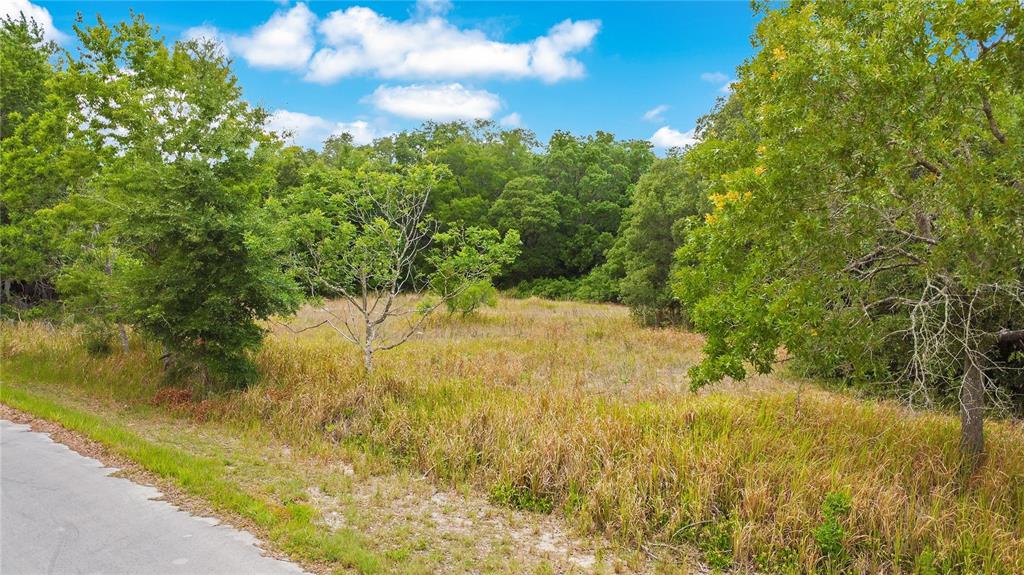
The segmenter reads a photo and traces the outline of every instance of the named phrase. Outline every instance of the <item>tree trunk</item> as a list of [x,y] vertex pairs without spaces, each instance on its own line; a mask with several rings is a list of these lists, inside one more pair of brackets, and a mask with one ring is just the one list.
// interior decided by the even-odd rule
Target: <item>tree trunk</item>
[[372,361],[372,356],[373,352],[371,347],[367,346],[364,350],[364,365],[367,375],[369,375],[373,368]]
[[365,323],[364,363],[367,378],[371,372],[373,367],[372,362],[372,356],[374,351],[373,344],[376,338],[376,328],[368,315],[366,316]]
[[130,351],[129,340],[125,325],[120,323],[119,322],[118,326],[122,348],[125,354]]
[[970,468],[975,468],[980,461],[984,449],[983,430],[984,396],[983,375],[980,368],[969,352],[964,361],[964,373],[960,396],[961,434],[961,451]]
[[173,365],[173,355],[165,343],[162,347],[162,368],[165,373],[169,371]]

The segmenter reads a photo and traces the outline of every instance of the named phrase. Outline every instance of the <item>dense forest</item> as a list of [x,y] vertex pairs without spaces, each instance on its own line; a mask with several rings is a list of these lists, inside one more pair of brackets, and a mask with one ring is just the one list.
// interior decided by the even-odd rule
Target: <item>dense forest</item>
[[[648,141],[622,141],[605,132],[582,136],[557,131],[544,143],[526,129],[503,130],[491,122],[432,123],[359,146],[346,134],[330,137],[319,151],[286,145],[286,136],[267,131],[268,112],[245,101],[228,59],[213,42],[183,41],[170,44],[139,14],[119,24],[78,25],[74,51],[45,42],[40,27],[23,17],[2,23],[2,229],[3,315],[7,319],[57,318],[82,325],[97,351],[109,350],[129,327],[161,343],[178,365],[199,365],[209,377],[244,384],[258,377],[247,355],[261,343],[264,319],[289,316],[304,299],[419,289],[472,311],[496,287],[515,295],[625,303],[644,325],[687,327],[707,335],[703,361],[690,372],[694,386],[771,370],[786,358],[802,373],[923,404],[959,405],[965,450],[981,453],[981,416],[989,409],[1020,412],[1024,387],[1024,38],[1024,7],[1007,2],[911,3],[895,14],[872,3],[794,3],[778,9],[765,6],[753,41],[758,53],[739,68],[733,90],[697,125],[698,144],[657,159]],[[385,259],[400,251],[398,268]]]

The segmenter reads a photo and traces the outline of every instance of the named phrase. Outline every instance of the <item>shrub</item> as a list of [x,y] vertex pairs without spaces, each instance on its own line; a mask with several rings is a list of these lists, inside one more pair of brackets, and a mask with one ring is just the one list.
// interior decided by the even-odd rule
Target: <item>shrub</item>
[[110,325],[103,322],[89,322],[83,327],[82,336],[83,345],[90,356],[97,357],[103,357],[110,354],[113,350],[114,333]]
[[539,278],[522,282],[508,291],[511,297],[524,299],[531,297],[538,297],[555,300],[574,300],[580,281],[568,278]]
[[446,301],[448,313],[453,314],[457,312],[464,316],[470,315],[482,306],[494,308],[497,304],[497,299],[498,293],[496,288],[492,285],[490,280],[482,280],[475,282],[462,292],[453,298]]

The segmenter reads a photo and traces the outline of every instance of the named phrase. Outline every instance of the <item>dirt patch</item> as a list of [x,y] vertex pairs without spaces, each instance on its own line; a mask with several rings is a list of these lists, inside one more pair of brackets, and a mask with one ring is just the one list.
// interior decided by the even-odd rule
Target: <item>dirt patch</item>
[[577,574],[590,573],[616,573],[631,574],[654,573],[654,562],[644,553],[626,551],[597,536],[587,537],[573,533],[562,517],[519,511],[494,504],[472,490],[440,489],[424,477],[399,473],[374,476],[352,483],[350,488],[337,495],[328,494],[317,488],[308,489],[309,501],[321,510],[324,524],[331,529],[352,528],[362,531],[376,540],[389,542],[388,552],[413,555],[412,565],[419,565],[422,573],[505,572]]

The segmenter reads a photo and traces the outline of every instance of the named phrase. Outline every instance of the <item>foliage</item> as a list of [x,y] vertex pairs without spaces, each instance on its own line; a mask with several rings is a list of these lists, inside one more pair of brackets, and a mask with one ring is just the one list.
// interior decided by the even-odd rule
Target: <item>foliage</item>
[[553,505],[551,499],[542,495],[537,495],[527,487],[514,485],[510,483],[499,483],[492,487],[490,494],[491,501],[517,509],[547,514],[553,510]]
[[573,300],[580,286],[579,281],[563,277],[556,278],[539,278],[532,280],[523,281],[508,291],[510,297],[520,298],[539,297],[554,300]]
[[62,176],[68,165],[62,144],[65,138],[66,126],[60,119],[50,117],[44,122],[32,117],[37,112],[56,105],[50,98],[52,90],[51,80],[56,72],[49,59],[56,53],[56,45],[45,41],[42,27],[22,15],[17,19],[6,17],[0,19],[0,75],[3,79],[0,92],[0,223],[0,274],[3,284],[0,300],[8,303],[13,299],[37,301],[45,297],[52,288],[53,272],[51,261],[54,248],[44,220],[37,215],[37,211],[51,206],[63,197],[65,180]]
[[446,303],[447,309],[450,314],[458,313],[465,317],[472,314],[481,307],[485,306],[493,308],[497,306],[498,291],[488,279],[472,283],[467,287],[458,295],[449,299]]
[[348,168],[389,169],[421,163],[431,163],[448,168],[451,175],[433,191],[430,212],[443,226],[492,226],[503,232],[512,229],[519,230],[524,244],[523,256],[498,278],[503,286],[541,277],[582,277],[601,264],[618,230],[624,209],[631,201],[630,188],[654,160],[648,141],[617,141],[610,133],[602,132],[582,137],[556,131],[542,150],[533,133],[522,129],[500,130],[493,122],[476,122],[426,123],[422,128],[383,138],[361,149],[332,139],[324,151],[325,156],[346,156]]
[[823,523],[814,530],[814,536],[820,550],[829,567],[833,569],[846,558],[846,550],[844,544],[846,533],[842,522],[850,512],[851,500],[848,494],[841,492],[832,492],[827,495],[822,505],[821,509],[824,519]]
[[49,59],[58,52],[56,44],[45,40],[43,27],[21,13],[18,18],[7,16],[0,18],[0,75],[3,79],[3,88],[0,92],[0,141],[5,140],[16,132],[19,125],[45,104],[49,93],[47,84],[54,71]]
[[972,456],[980,451],[983,396],[999,399],[1001,366],[995,342],[1019,329],[1024,312],[1024,185],[1019,178],[1024,171],[1024,73],[1024,39],[1012,33],[1024,19],[1024,7],[1013,1],[984,3],[914,2],[895,12],[873,2],[831,3],[796,2],[777,9],[765,8],[754,40],[760,51],[741,67],[730,105],[720,110],[691,156],[708,185],[713,208],[701,227],[691,230],[677,257],[676,293],[687,306],[696,327],[707,335],[706,358],[691,372],[694,385],[747,374],[748,365],[761,374],[770,370],[781,347],[817,374],[852,380],[895,382],[906,396],[926,403],[942,397],[958,398],[963,411],[965,452]]
[[692,217],[701,215],[708,210],[708,203],[685,157],[676,155],[657,161],[639,180],[633,191],[632,203],[626,210],[623,222],[614,246],[610,251],[607,268],[617,271],[620,276],[617,292],[621,301],[630,307],[638,321],[644,325],[681,325],[686,323],[684,313],[671,289],[668,278],[674,252],[683,242]]
[[76,28],[83,52],[70,63],[65,83],[78,92],[79,111],[88,124],[85,136],[107,152],[82,201],[97,216],[95,226],[108,236],[107,245],[124,252],[115,278],[116,293],[107,293],[137,327],[160,342],[181,361],[197,361],[210,377],[236,385],[251,383],[256,374],[246,354],[259,345],[264,332],[256,320],[292,310],[298,302],[292,280],[284,273],[278,255],[283,247],[265,218],[264,195],[272,185],[269,159],[275,148],[262,131],[266,113],[245,103],[221,50],[212,43],[182,42],[169,49],[139,15],[127,23]]

